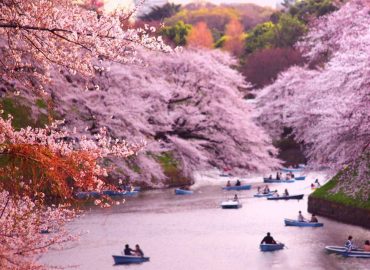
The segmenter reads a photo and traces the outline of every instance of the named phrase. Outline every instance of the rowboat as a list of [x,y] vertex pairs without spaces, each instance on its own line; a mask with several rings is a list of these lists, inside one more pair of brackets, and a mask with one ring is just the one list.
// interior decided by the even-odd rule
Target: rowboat
[[233,175],[229,173],[228,173],[222,173],[218,175],[221,177],[229,177]]
[[126,264],[137,263],[141,263],[149,261],[150,258],[148,257],[130,256],[125,256],[113,255],[114,263],[117,264]]
[[280,170],[283,172],[292,172],[292,173],[296,172],[300,172],[304,169],[302,168],[288,168],[284,167]]
[[236,200],[237,201],[231,200],[227,200],[229,201],[225,201],[221,203],[221,207],[224,209],[237,209],[241,207],[242,207],[242,205],[240,201]]
[[106,190],[102,191],[103,196],[104,195],[111,196],[134,196],[138,194],[140,192],[136,191],[121,191],[109,190]]
[[188,195],[193,194],[193,191],[189,190],[182,189],[178,188],[175,189],[175,194],[178,195]]
[[305,168],[307,166],[304,164],[298,164],[298,167],[301,168]]
[[314,222],[301,222],[296,220],[288,219],[284,219],[284,222],[286,226],[290,226],[307,227],[321,227],[325,224],[322,223]]
[[296,180],[305,180],[306,176],[300,176],[298,177],[293,178]]
[[254,194],[254,197],[260,198],[261,197],[269,197],[273,195],[273,193],[271,192],[267,193],[264,193]]
[[222,189],[230,191],[231,190],[249,190],[251,189],[251,185],[242,185],[240,186],[227,186],[222,188]]
[[285,200],[294,199],[298,199],[298,200],[303,198],[304,196],[304,194],[300,194],[298,195],[292,195],[286,196],[272,197],[268,197],[267,200]]
[[365,251],[361,249],[352,249],[352,250],[348,252],[345,247],[337,246],[326,246],[325,248],[328,252],[337,254],[341,255],[345,257],[367,258],[370,258],[370,253],[369,251]]
[[280,250],[284,248],[284,244],[282,243],[278,243],[276,244],[260,244],[260,247],[261,251],[265,252],[268,251],[273,251]]
[[266,183],[292,183],[296,180],[292,179],[286,180],[273,179],[267,178],[263,178],[265,184]]

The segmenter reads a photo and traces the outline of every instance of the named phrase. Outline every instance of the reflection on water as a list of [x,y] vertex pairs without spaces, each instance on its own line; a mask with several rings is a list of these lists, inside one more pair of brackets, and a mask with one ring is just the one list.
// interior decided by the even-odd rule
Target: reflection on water
[[[232,197],[235,193],[221,190],[219,185],[207,186],[197,185],[194,195],[184,196],[175,196],[173,190],[143,192],[136,198],[131,198],[123,205],[105,209],[95,208],[69,226],[72,231],[90,231],[81,237],[80,241],[63,250],[53,250],[43,257],[42,261],[54,265],[78,265],[80,270],[131,269],[156,270],[184,270],[197,269],[216,270],[231,269],[235,270],[258,269],[292,269],[361,270],[369,269],[370,262],[365,259],[344,258],[326,254],[323,249],[325,245],[342,245],[349,234],[353,235],[357,244],[362,244],[364,239],[370,239],[370,232],[362,228],[343,224],[319,217],[319,221],[324,223],[324,228],[310,228],[284,227],[283,218],[295,218],[300,209],[307,217],[307,196],[311,191],[308,185],[315,180],[312,175],[308,180],[289,184],[269,185],[281,191],[287,187],[291,193],[306,193],[305,198],[300,201],[268,201],[264,198],[253,198],[257,184],[250,191],[237,192],[243,203],[243,207],[237,210],[223,210],[218,206],[222,200]],[[140,244],[145,254],[150,257],[150,262],[139,265],[114,266],[111,255],[120,253],[126,243],[131,245]],[[286,249],[272,253],[263,253],[259,251],[259,243],[266,233],[270,231],[274,238],[286,244]]]

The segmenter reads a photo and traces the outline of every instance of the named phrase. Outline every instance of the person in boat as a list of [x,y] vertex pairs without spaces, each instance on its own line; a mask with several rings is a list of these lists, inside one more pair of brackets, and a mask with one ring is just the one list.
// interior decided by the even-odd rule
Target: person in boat
[[287,189],[285,189],[284,194],[284,196],[289,196],[289,193]]
[[276,242],[273,238],[269,232],[268,232],[266,236],[262,239],[261,244],[276,244]]
[[241,183],[239,179],[237,180],[235,185],[237,186],[241,186]]
[[234,201],[239,201],[239,199],[237,195],[238,194],[235,194],[233,200]]
[[266,185],[263,191],[264,194],[266,194],[270,193],[270,189],[269,189],[268,185]]
[[305,220],[304,216],[303,216],[301,211],[299,211],[298,217],[298,221],[301,222],[305,222]]
[[348,238],[348,239],[345,244],[345,248],[347,252],[350,252],[354,247],[352,240],[352,236],[350,235]]
[[315,184],[313,182],[311,185],[311,189],[314,189],[315,188]]
[[230,179],[229,181],[228,179],[226,186],[226,187],[230,187],[231,185]]
[[315,181],[315,183],[317,186],[318,187],[322,186],[321,185],[318,180],[317,178]]
[[312,223],[318,223],[318,220],[315,214],[312,214],[310,221]]
[[291,178],[294,179],[295,177],[295,176],[292,172],[291,174]]
[[259,185],[257,188],[257,194],[261,194],[261,187]]
[[272,175],[270,173],[269,179],[272,180]]
[[279,197],[278,191],[276,190],[275,190],[272,195],[275,197]]
[[280,180],[280,174],[281,173],[277,172],[276,177],[277,180]]
[[124,253],[124,255],[128,256],[132,256],[133,254],[134,251],[135,253],[135,250],[131,249],[127,243],[125,246]]
[[143,252],[138,244],[136,244],[134,252],[136,256],[144,257],[144,253]]
[[370,241],[368,240],[366,240],[363,247],[364,251],[369,252],[370,252]]

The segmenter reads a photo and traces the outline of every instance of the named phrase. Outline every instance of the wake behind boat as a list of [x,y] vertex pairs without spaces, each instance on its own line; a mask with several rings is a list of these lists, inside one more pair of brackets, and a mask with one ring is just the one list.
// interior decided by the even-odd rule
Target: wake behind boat
[[284,222],[286,226],[290,226],[305,227],[322,227],[323,225],[323,223],[315,222],[311,222],[301,221],[289,219],[284,219]]
[[298,199],[303,199],[304,195],[305,194],[300,194],[298,195],[292,195],[286,196],[272,197],[268,197],[267,200],[283,200],[296,199],[300,200]]
[[362,249],[353,249],[350,251],[346,251],[348,250],[344,247],[338,246],[326,246],[325,248],[329,253],[333,253],[344,256],[345,257],[365,258],[369,258],[370,260],[370,253],[369,251],[365,251]]
[[150,258],[148,257],[132,256],[124,255],[126,256],[118,255],[113,255],[114,263],[117,264],[124,264],[141,263],[146,262],[150,260]]

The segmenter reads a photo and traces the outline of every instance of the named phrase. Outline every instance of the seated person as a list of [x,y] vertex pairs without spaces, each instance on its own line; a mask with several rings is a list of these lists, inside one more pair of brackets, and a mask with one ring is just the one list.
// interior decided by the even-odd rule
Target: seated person
[[300,210],[298,216],[298,221],[301,222],[305,222],[305,219]]
[[272,179],[272,175],[270,175],[269,177],[270,181]]
[[289,193],[287,189],[285,189],[284,194],[284,196],[289,196]]
[[354,248],[354,246],[352,241],[352,237],[351,234],[348,238],[348,239],[345,244],[346,251],[349,252]]
[[125,246],[124,253],[124,255],[128,256],[132,256],[133,254],[131,253],[135,251],[131,249],[127,243]]
[[368,240],[366,240],[363,247],[364,251],[370,252],[370,241]]
[[136,256],[144,257],[144,254],[142,250],[141,250],[139,245],[137,244],[136,244],[134,252]]
[[241,186],[241,183],[239,179],[236,181],[236,186]]
[[318,220],[315,215],[316,214],[312,214],[310,222],[315,223],[319,222],[318,221]]
[[233,199],[233,201],[239,201],[237,194],[236,193]]
[[272,238],[269,232],[268,232],[266,236],[262,239],[261,244],[276,244],[276,242],[273,238],[273,236]]
[[230,181],[231,180],[227,181],[226,187],[230,187],[231,185]]

